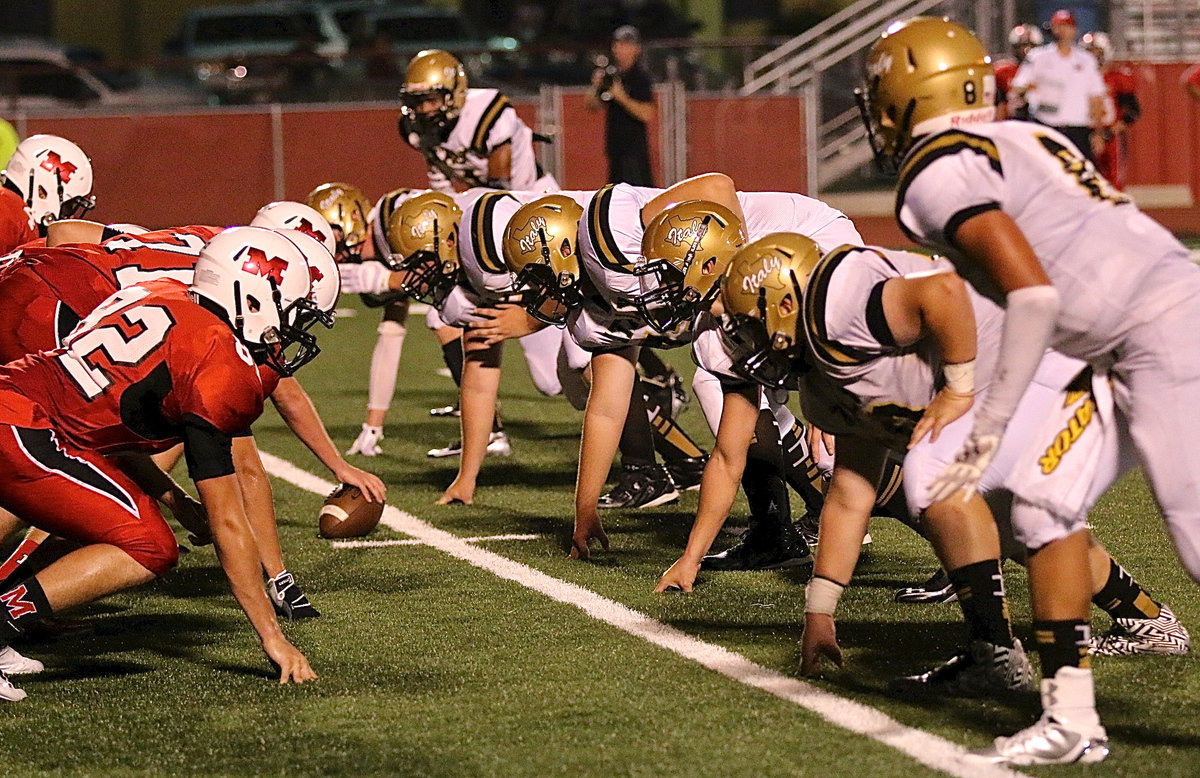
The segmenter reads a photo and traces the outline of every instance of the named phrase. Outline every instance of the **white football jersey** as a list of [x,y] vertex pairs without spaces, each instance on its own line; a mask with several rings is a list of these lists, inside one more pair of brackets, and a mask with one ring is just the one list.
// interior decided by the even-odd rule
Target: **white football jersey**
[[750,383],[733,371],[730,352],[724,340],[717,318],[710,313],[701,313],[696,319],[694,336],[691,346],[693,360],[698,367],[716,376],[723,385],[733,385],[744,386]]
[[1148,310],[1130,316],[1145,285],[1154,284],[1153,297],[1162,310],[1191,296],[1191,284],[1177,282],[1179,265],[1189,263],[1186,249],[1173,236],[1102,178],[1066,137],[1051,128],[1027,122],[1007,121],[972,126],[971,131],[951,130],[926,138],[907,154],[900,173],[896,210],[900,225],[909,237],[945,253],[959,271],[976,289],[999,303],[1004,297],[983,271],[955,248],[955,231],[970,217],[997,208],[1013,218],[1033,248],[1063,301],[1051,346],[1068,355],[1087,360],[1108,353],[1140,318],[1156,314]]
[[[952,266],[943,259],[907,252],[845,246],[828,253],[812,272],[804,293],[804,320],[810,358],[816,366],[802,377],[800,395],[806,417],[819,428],[834,434],[855,434],[868,437],[889,448],[903,451],[917,421],[941,384],[941,364],[932,337],[903,348],[895,343],[883,312],[882,287],[890,279],[950,271]],[[980,294],[972,294],[978,334],[976,389],[984,389],[989,382],[998,345],[1003,312]]]
[[407,133],[406,141],[423,154],[427,162],[430,188],[449,193],[453,192],[453,182],[459,182],[471,187],[485,186],[488,182],[488,154],[505,144],[512,144],[510,187],[520,190],[534,190],[541,175],[534,152],[532,131],[517,114],[508,98],[496,89],[468,89],[466,99],[458,118],[444,142],[431,148],[422,147],[420,136],[414,132]]
[[752,241],[773,233],[783,232],[796,233],[809,237],[825,252],[842,245],[861,245],[863,241],[850,219],[841,212],[820,200],[793,193],[775,192],[738,192],[737,195],[746,219],[745,225],[748,239]]

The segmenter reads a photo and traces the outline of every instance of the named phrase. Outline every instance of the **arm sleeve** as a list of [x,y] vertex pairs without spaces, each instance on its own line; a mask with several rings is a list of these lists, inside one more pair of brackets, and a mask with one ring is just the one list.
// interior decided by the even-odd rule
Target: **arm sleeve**
[[205,419],[187,413],[183,418],[183,432],[185,456],[190,477],[195,482],[230,475],[235,472],[232,455],[232,436],[222,432]]

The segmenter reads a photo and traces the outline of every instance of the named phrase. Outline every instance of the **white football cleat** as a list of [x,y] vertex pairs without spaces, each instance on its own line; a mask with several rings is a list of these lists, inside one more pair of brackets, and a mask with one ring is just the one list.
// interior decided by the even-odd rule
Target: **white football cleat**
[[0,651],[0,673],[8,675],[23,675],[41,673],[45,668],[41,661],[23,656],[10,646],[5,646]]
[[0,672],[0,700],[9,701],[19,701],[23,700],[27,697],[27,693],[23,690],[13,685],[4,673]]
[[1036,723],[1010,737],[997,737],[991,747],[969,752],[968,759],[995,764],[1030,765],[1080,763],[1095,763],[1104,760],[1109,754],[1106,730],[1101,725],[1087,726],[1069,725],[1057,719],[1047,711]]
[[1168,606],[1163,605],[1158,616],[1152,619],[1116,618],[1109,632],[1091,638],[1089,649],[1092,654],[1104,656],[1120,656],[1140,654],[1179,655],[1188,653],[1190,649],[1190,634]]
[[364,423],[360,434],[348,450],[346,454],[359,454],[370,457],[382,454],[382,449],[379,443],[385,436],[382,426],[372,426]]

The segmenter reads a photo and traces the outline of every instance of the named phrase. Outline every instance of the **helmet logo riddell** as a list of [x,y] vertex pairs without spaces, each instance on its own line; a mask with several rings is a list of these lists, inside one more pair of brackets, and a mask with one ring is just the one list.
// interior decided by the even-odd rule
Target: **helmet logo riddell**
[[52,173],[57,173],[60,180],[64,183],[69,183],[72,176],[77,170],[77,166],[71,162],[63,161],[60,155],[54,151],[47,151],[45,156],[40,165],[42,169]]
[[287,260],[275,257],[269,257],[263,250],[256,247],[250,247],[245,250],[246,257],[242,265],[242,271],[267,278],[277,284],[282,284],[284,271],[288,268]]

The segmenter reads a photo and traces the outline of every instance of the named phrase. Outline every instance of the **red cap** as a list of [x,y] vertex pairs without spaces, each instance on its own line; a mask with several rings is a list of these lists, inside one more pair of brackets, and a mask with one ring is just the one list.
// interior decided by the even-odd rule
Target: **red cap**
[[1052,16],[1050,22],[1052,24],[1068,24],[1074,26],[1076,25],[1076,20],[1071,10],[1067,9],[1058,9]]

